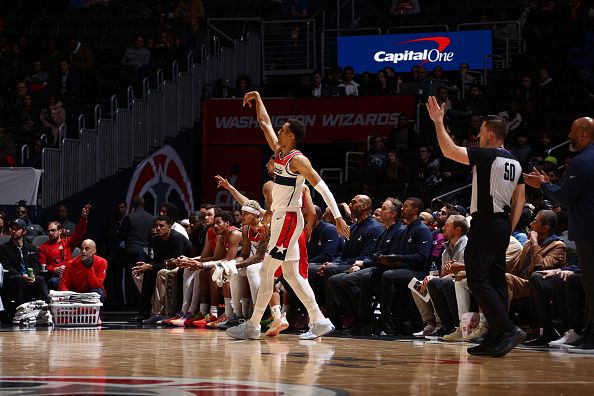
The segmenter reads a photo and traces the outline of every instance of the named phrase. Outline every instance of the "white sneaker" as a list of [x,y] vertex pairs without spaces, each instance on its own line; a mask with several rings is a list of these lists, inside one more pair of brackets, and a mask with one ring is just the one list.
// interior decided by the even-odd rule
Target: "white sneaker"
[[300,340],[310,340],[318,338],[331,332],[335,330],[335,327],[329,319],[325,318],[323,321],[316,323],[312,323],[310,326],[309,331],[299,336]]
[[249,320],[237,326],[228,328],[226,331],[232,338],[242,340],[251,339],[256,340],[260,339],[261,328],[260,325],[254,327]]
[[578,334],[572,329],[566,331],[563,336],[559,339],[554,341],[549,342],[548,346],[552,348],[559,348],[567,346],[566,344],[569,344],[579,339],[581,336]]
[[428,324],[424,327],[424,329],[418,332],[414,333],[413,334],[414,337],[424,338],[426,336],[433,333],[437,328],[437,326]]
[[280,318],[278,320],[274,319],[269,328],[265,334],[266,336],[271,337],[277,336],[279,333],[285,330],[289,327],[289,324],[286,318],[286,313],[282,313]]

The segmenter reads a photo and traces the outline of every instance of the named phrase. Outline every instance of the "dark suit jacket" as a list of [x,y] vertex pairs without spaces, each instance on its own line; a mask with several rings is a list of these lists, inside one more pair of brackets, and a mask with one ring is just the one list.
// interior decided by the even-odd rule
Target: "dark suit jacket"
[[[11,239],[8,242],[0,246],[0,260],[5,270],[8,270],[8,276],[17,275],[21,273],[21,257],[18,248],[13,243]],[[40,269],[37,259],[37,249],[32,243],[25,239],[23,246],[23,255],[25,260],[26,268],[30,267],[34,269],[34,273],[37,275]]]

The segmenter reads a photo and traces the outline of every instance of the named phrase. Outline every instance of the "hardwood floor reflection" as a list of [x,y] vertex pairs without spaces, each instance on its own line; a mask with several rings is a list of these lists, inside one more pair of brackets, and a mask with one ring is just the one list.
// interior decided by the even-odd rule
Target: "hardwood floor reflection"
[[[217,394],[242,394],[224,387],[225,381],[240,381],[247,384],[264,384],[283,394],[318,395],[327,392],[362,394],[396,394],[439,395],[513,392],[513,394],[537,395],[543,393],[588,394],[594,384],[591,374],[594,369],[594,357],[570,355],[562,352],[541,352],[517,349],[502,359],[472,357],[466,354],[467,345],[424,342],[405,342],[328,337],[315,341],[301,341],[294,335],[282,335],[273,339],[263,337],[261,341],[236,341],[219,331],[172,329],[138,329],[116,330],[82,329],[56,329],[52,330],[30,330],[0,333],[0,376],[18,378],[31,377],[41,379],[45,376],[86,376],[97,377],[206,379],[222,386]],[[299,387],[282,389],[273,384],[301,385]],[[103,387],[92,392],[109,393]]]

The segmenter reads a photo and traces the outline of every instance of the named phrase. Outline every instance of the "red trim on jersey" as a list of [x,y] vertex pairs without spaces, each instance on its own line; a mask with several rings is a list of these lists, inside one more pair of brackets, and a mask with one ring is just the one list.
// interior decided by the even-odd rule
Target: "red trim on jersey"
[[286,156],[282,157],[280,152],[277,153],[275,157],[274,162],[280,165],[286,166],[287,163],[296,155],[301,155],[302,153],[298,150],[294,150],[287,154]]
[[277,241],[274,246],[287,248],[294,233],[297,225],[297,212],[286,212],[284,221],[282,229]]

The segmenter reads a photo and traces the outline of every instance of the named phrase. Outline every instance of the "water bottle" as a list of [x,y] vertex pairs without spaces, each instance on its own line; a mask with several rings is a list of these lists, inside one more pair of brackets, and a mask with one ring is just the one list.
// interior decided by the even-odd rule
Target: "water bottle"
[[436,262],[432,262],[430,269],[429,275],[432,276],[439,276],[439,270],[437,265]]

